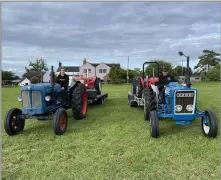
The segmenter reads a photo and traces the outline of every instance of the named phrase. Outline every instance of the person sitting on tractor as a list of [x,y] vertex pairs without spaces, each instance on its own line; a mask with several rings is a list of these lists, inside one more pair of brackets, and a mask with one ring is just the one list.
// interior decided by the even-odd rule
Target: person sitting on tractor
[[65,91],[68,89],[69,81],[69,76],[65,73],[65,69],[62,67],[60,68],[60,72],[57,78],[56,84],[57,83],[61,85],[61,89]]
[[159,97],[162,104],[165,104],[165,92],[167,85],[171,82],[179,82],[171,75],[170,75],[166,69],[163,69],[163,70],[160,76],[159,75],[159,80],[158,87],[160,95]]

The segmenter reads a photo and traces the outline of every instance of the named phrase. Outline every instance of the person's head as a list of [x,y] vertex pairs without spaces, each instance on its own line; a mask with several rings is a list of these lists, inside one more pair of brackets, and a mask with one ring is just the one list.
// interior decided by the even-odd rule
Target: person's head
[[64,76],[65,72],[65,70],[62,66],[60,69],[60,75]]
[[163,76],[167,76],[168,74],[168,73],[167,69],[163,69],[162,74]]

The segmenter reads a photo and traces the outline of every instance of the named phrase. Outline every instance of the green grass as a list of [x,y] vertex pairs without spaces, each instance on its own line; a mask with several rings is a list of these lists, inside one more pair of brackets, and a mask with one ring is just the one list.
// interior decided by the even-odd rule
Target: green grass
[[[148,124],[144,121],[142,108],[130,108],[127,103],[127,93],[130,88],[130,85],[104,85],[103,90],[109,93],[108,100],[104,106],[100,105],[89,106],[87,119],[78,121],[72,119],[72,115],[70,110],[68,111],[69,119],[67,131],[65,135],[61,136],[55,136],[53,132],[52,121],[47,121],[27,120],[24,132],[22,134],[12,137],[7,136],[3,130],[2,134],[3,162],[2,177],[6,180],[29,180],[33,179],[38,180],[44,179],[51,180],[59,180],[63,179],[70,180],[131,180],[135,179],[140,180],[188,180],[186,179],[199,180],[220,179],[220,136],[216,139],[208,139],[204,137],[200,128],[200,120],[196,120],[186,127],[177,125],[171,120],[160,120],[160,139],[154,139],[150,137]],[[214,110],[220,120],[220,83],[202,83],[194,85],[199,89],[199,108],[204,109],[208,108]],[[20,88],[2,88],[2,126],[3,124],[3,118],[7,110],[13,107],[21,107],[21,104],[15,100],[19,94]]]

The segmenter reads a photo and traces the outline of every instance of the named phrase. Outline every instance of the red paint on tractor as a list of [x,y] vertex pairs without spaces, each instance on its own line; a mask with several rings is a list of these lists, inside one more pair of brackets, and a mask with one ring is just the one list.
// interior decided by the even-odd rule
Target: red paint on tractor
[[75,77],[74,79],[82,82],[83,80],[83,83],[87,89],[89,89],[93,88],[94,85],[96,80],[96,77],[86,77],[80,76],[82,77]]
[[87,108],[87,93],[84,91],[82,94],[82,102],[83,100],[82,104],[83,102],[82,109],[82,113],[83,115],[86,114]]

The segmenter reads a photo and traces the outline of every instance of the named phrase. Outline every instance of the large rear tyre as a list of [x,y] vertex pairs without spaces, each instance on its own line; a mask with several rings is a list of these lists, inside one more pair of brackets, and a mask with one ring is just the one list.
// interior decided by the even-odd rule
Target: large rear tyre
[[156,100],[156,95],[151,87],[149,88],[144,88],[143,92],[144,104],[144,118],[145,120],[149,120],[150,118],[150,112],[156,110],[157,103]]
[[135,77],[132,82],[132,94],[136,94],[136,88],[138,81]]
[[17,108],[12,108],[14,109],[9,110],[6,115],[4,121],[4,128],[6,133],[10,136],[16,135],[23,131],[25,124],[25,120],[18,117],[18,115],[21,115],[22,113],[22,111],[21,110]]
[[142,92],[143,88],[140,77],[137,81],[136,90],[136,94],[138,98],[141,98],[142,96]]
[[101,81],[100,78],[96,78],[95,82],[95,86],[94,86],[97,91],[97,94],[100,95],[102,90],[100,89],[102,89],[101,85]]
[[157,116],[157,111],[153,110],[155,111],[151,111],[150,114],[150,133],[151,137],[156,138],[160,137],[159,136],[159,124]]
[[216,114],[212,111],[210,110],[206,110],[205,113],[205,117],[206,118],[202,117],[201,122],[201,127],[204,135],[209,138],[215,138],[217,137],[218,129],[218,122]]
[[65,109],[63,108],[59,108],[59,110],[58,108],[53,116],[53,123],[54,133],[57,135],[62,135],[66,132],[68,119],[67,117],[67,113]]
[[77,120],[83,119],[86,118],[87,112],[87,94],[86,89],[85,89],[83,84],[79,83],[73,90],[72,95],[72,107],[73,117]]

